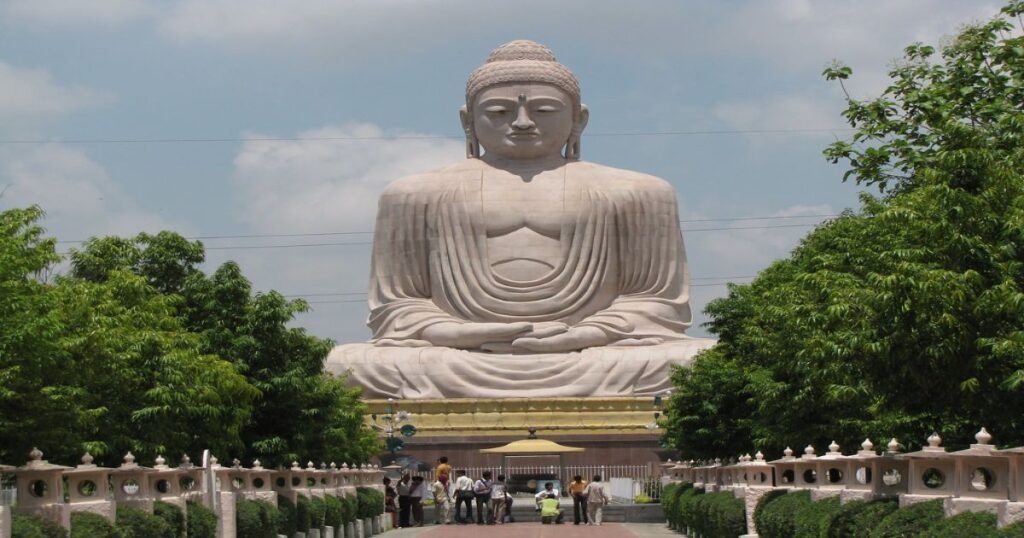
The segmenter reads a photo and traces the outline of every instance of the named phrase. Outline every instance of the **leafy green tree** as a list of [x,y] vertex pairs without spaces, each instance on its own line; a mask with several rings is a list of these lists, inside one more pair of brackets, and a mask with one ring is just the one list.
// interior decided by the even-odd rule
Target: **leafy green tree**
[[[940,51],[924,44],[911,45],[890,72],[892,82],[879,98],[863,101],[849,99],[844,115],[855,130],[852,140],[833,143],[826,151],[827,159],[849,165],[845,178],[879,189],[879,196],[862,195],[859,213],[849,212],[810,233],[788,259],[776,262],[750,284],[731,287],[729,295],[709,305],[710,329],[721,337],[719,347],[700,356],[692,373],[676,373],[677,393],[669,403],[669,440],[692,456],[729,455],[760,448],[771,454],[787,445],[826,444],[833,438],[849,448],[865,437],[882,440],[895,435],[910,447],[921,443],[932,430],[939,431],[951,446],[964,446],[981,424],[989,425],[1003,444],[1024,444],[1024,424],[1015,411],[1024,403],[1024,225],[1024,41],[1014,23],[1024,11],[1024,2],[1014,1],[990,22],[968,27]],[[845,85],[853,71],[835,64],[824,75]],[[730,429],[750,430],[746,443]]]
[[198,269],[205,256],[202,245],[167,231],[155,235],[141,234],[130,240],[112,237],[93,239],[71,255],[73,275],[79,279],[104,282],[124,270],[145,279],[174,304],[174,316],[197,338],[201,352],[225,359],[261,393],[251,408],[251,414],[241,432],[241,447],[233,447],[231,453],[245,459],[259,458],[265,465],[286,464],[296,459],[345,462],[365,461],[378,450],[376,436],[362,424],[365,407],[358,399],[358,392],[323,371],[323,359],[331,348],[331,341],[310,336],[303,329],[288,326],[296,316],[309,308],[303,300],[287,300],[277,292],[256,293],[235,262],[227,262],[208,276]]

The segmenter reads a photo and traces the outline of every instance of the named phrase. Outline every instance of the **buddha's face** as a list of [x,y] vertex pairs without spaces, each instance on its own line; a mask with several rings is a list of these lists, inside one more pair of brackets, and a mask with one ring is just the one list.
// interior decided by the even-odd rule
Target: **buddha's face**
[[478,141],[487,154],[507,159],[526,160],[545,158],[559,155],[572,132],[574,119],[573,101],[569,95],[559,88],[545,83],[510,83],[488,87],[478,94],[473,104],[473,128]]

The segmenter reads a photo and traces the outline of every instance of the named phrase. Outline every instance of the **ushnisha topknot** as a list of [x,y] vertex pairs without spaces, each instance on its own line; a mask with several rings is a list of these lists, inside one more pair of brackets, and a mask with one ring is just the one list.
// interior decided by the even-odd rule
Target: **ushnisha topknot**
[[471,107],[477,94],[485,88],[497,84],[512,82],[537,82],[550,84],[563,90],[573,98],[575,109],[580,107],[580,88],[578,80],[568,68],[558,62],[550,49],[543,45],[529,40],[515,40],[502,45],[490,53],[486,63],[474,70],[467,81],[466,92],[467,106]]

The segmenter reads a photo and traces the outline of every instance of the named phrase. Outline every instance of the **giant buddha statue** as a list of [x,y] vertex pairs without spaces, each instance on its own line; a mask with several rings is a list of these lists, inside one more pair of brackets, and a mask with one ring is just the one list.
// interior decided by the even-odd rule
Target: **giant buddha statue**
[[374,334],[369,343],[337,345],[326,360],[326,368],[363,387],[367,398],[481,398],[651,395],[668,388],[671,365],[687,365],[698,351],[715,342],[684,335],[691,322],[688,272],[674,191],[662,178],[580,161],[581,136],[589,118],[576,77],[542,45],[521,39],[500,46],[469,76],[461,119],[466,138],[467,159],[438,170],[402,178],[388,185],[380,199],[373,244],[368,323]]

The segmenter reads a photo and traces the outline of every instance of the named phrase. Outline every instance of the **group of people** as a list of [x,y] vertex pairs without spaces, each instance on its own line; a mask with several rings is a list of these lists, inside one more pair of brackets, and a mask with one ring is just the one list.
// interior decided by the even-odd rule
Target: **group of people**
[[[424,499],[432,499],[434,508],[434,524],[474,524],[474,504],[476,508],[475,523],[479,525],[512,523],[511,507],[513,500],[508,490],[505,475],[498,475],[495,479],[490,471],[483,472],[480,478],[474,480],[463,470],[454,471],[446,457],[440,457],[436,468],[434,480],[428,487],[423,477],[404,473],[393,487],[391,478],[384,477],[386,509],[392,515],[394,526],[401,528],[425,525]],[[567,489],[573,500],[574,524],[601,525],[603,507],[611,500],[598,474],[589,483],[577,475]],[[564,518],[559,501],[559,494],[553,482],[547,482],[544,490],[535,495],[536,509],[541,512],[541,522],[547,524],[562,524]]]
[[[580,475],[576,475],[567,490],[573,501],[573,512],[574,524],[601,525],[603,514],[603,509],[610,501],[610,496],[603,483],[601,475],[595,475],[592,481],[588,483]],[[544,490],[538,493],[535,497],[537,508],[541,513],[541,523],[546,524],[563,524],[563,514],[558,501],[558,493],[552,482],[547,482]]]
[[440,457],[435,472],[435,480],[428,488],[423,477],[404,473],[393,488],[389,477],[384,477],[386,510],[391,513],[396,527],[422,526],[426,523],[423,507],[423,498],[432,498],[434,509],[434,524],[473,524],[474,503],[476,507],[476,523],[480,525],[500,524],[512,521],[511,514],[512,498],[507,489],[504,475],[498,475],[495,481],[491,472],[485,471],[479,479],[473,480],[462,470],[455,471],[452,479],[453,470],[446,457]]

